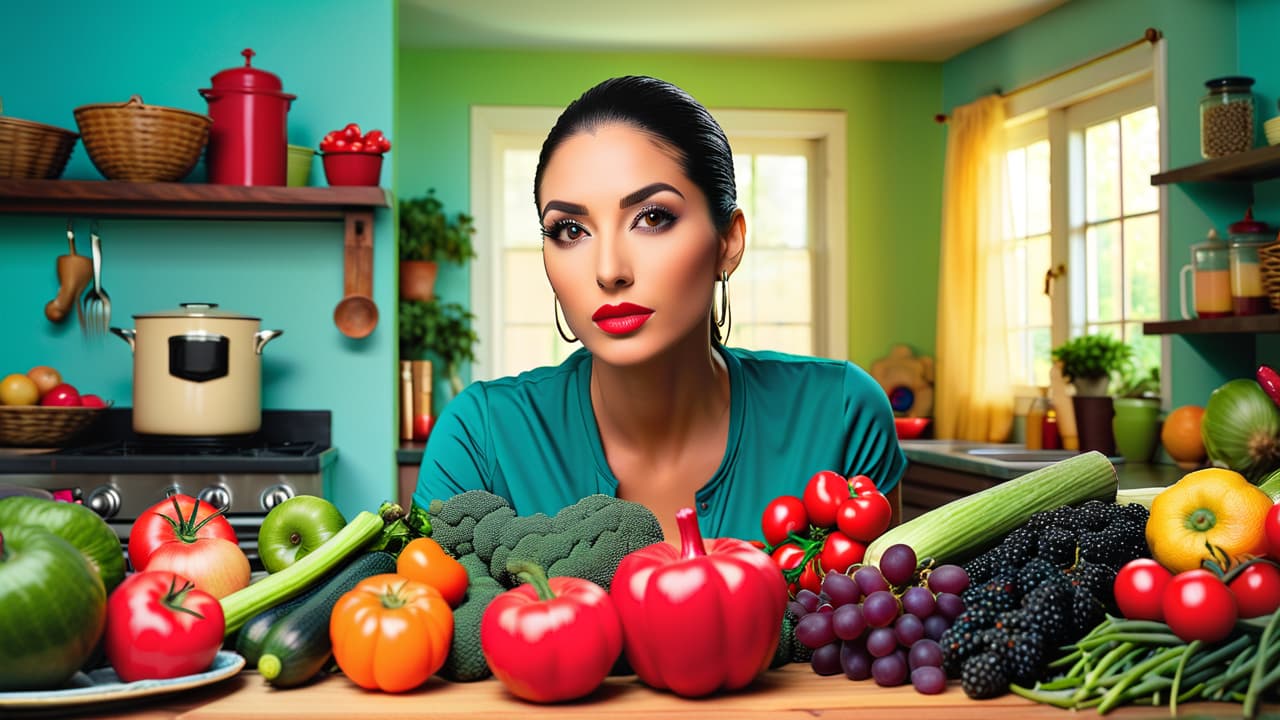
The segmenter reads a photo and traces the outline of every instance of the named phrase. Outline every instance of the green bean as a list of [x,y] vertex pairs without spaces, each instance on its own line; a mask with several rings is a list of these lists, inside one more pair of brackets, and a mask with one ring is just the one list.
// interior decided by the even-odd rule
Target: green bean
[[1090,649],[1104,643],[1114,641],[1119,642],[1140,643],[1160,645],[1181,645],[1185,642],[1175,635],[1167,633],[1118,633],[1104,636],[1088,641],[1081,641],[1080,646],[1085,649]]
[[1172,715],[1176,716],[1177,712],[1177,699],[1181,682],[1189,659],[1201,646],[1201,642],[1197,640],[1189,644],[1186,649],[1179,659],[1172,682],[1171,691],[1170,711]]
[[1109,690],[1104,697],[1098,709],[1099,714],[1105,714],[1115,707],[1122,699],[1122,695],[1126,689],[1153,669],[1166,663],[1169,659],[1182,651],[1181,646],[1162,650],[1143,663],[1134,668],[1128,676]]
[[1061,667],[1069,664],[1076,663],[1084,659],[1085,652],[1078,648],[1069,654],[1061,656],[1055,659],[1048,664],[1049,667]]
[[1266,661],[1272,649],[1269,645],[1277,624],[1280,620],[1280,612],[1273,612],[1271,620],[1267,624],[1259,640],[1259,649],[1250,678],[1243,709],[1245,717],[1251,718],[1256,716],[1258,699],[1264,688],[1262,683],[1267,667]]
[[1016,685],[1011,685],[1010,689],[1015,694],[1038,703],[1050,705],[1066,709],[1076,707],[1072,691],[1068,690],[1058,691],[1047,691],[1039,688],[1035,689],[1026,688]]
[[1132,643],[1122,643],[1107,653],[1093,669],[1089,671],[1085,678],[1085,683],[1076,691],[1076,699],[1082,699],[1088,695],[1106,670],[1114,663],[1133,649]]
[[1240,636],[1231,642],[1207,653],[1201,655],[1188,665],[1188,673],[1197,672],[1205,667],[1219,665],[1226,657],[1233,657],[1237,655],[1251,644],[1251,639],[1246,636]]
[[1055,678],[1045,682],[1036,684],[1036,688],[1040,690],[1050,691],[1054,691],[1077,687],[1083,682],[1083,678],[1077,677],[1066,677],[1065,676]]

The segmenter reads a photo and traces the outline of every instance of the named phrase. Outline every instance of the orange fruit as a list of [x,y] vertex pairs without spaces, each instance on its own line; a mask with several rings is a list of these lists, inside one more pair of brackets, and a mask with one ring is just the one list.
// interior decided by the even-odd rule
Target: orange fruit
[[1161,441],[1165,450],[1180,468],[1189,470],[1200,467],[1207,456],[1201,432],[1201,423],[1205,411],[1203,407],[1189,405],[1179,407],[1168,414],[1161,431]]
[[1269,496],[1237,472],[1220,468],[1209,468],[1189,473],[1173,485],[1162,491],[1153,499],[1145,534],[1153,558],[1174,573],[1201,568],[1203,561],[1212,559],[1222,565],[1233,565],[1249,557],[1265,555],[1267,548],[1264,522],[1272,504]]
[[40,396],[42,397],[53,388],[62,383],[62,378],[59,372],[50,366],[34,366],[27,372],[27,376],[35,382]]
[[34,405],[39,399],[39,392],[36,383],[30,378],[23,374],[13,373],[0,380],[0,405]]

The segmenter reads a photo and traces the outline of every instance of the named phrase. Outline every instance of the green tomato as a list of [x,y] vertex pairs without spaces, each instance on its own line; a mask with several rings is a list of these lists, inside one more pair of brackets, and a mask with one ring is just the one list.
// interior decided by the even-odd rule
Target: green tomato
[[67,541],[79,550],[102,579],[105,589],[109,594],[125,577],[125,556],[120,540],[115,533],[97,513],[83,505],[26,496],[14,496],[0,500],[0,528],[22,525],[44,528]]
[[336,506],[322,498],[310,495],[299,495],[288,499],[272,508],[263,520],[258,536],[258,551],[264,567],[271,574],[290,566],[328,540],[346,525],[346,520]]
[[0,525],[0,649],[0,691],[53,689],[61,685],[74,675],[91,655],[104,629],[106,610],[106,590],[97,572],[77,549],[64,539],[42,528],[19,525]]

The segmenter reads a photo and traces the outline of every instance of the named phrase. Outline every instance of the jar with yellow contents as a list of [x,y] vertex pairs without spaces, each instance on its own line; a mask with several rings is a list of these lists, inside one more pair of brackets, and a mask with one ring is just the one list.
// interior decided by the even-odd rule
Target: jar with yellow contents
[[1259,249],[1277,239],[1275,231],[1265,223],[1254,219],[1250,208],[1244,219],[1229,226],[1229,268],[1233,314],[1238,315],[1256,315],[1272,312],[1262,277]]

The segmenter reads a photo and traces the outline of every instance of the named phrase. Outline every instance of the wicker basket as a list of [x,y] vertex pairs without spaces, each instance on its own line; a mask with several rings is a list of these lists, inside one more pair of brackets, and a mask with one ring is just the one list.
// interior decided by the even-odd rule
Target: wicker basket
[[30,406],[0,406],[0,446],[31,447],[62,447],[87,428],[104,412],[104,408]]
[[181,180],[194,168],[207,142],[212,119],[207,116],[180,109],[144,104],[140,96],[134,95],[127,103],[83,105],[75,109],[74,114],[90,159],[103,176],[111,180],[142,182],[172,182]]
[[1280,310],[1280,240],[1261,247],[1257,251],[1259,259],[1260,270],[1263,278],[1264,291],[1269,295],[1270,303],[1273,309]]
[[17,179],[56,179],[62,174],[79,135],[68,130],[35,122],[0,116],[0,178]]

